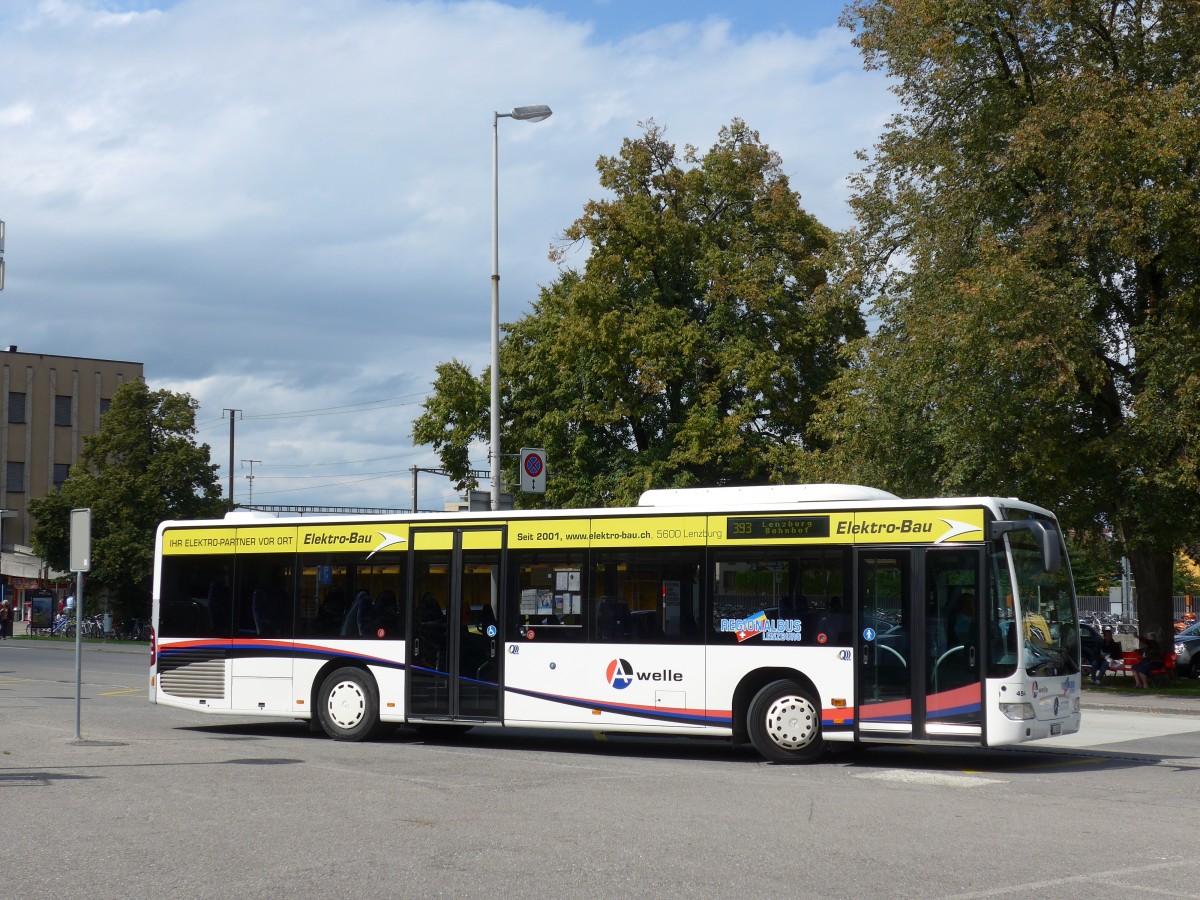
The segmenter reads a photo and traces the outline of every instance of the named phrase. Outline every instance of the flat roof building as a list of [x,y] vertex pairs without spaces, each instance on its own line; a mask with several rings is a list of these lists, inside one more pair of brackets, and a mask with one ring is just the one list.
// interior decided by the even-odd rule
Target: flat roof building
[[31,526],[27,503],[62,485],[80,454],[83,438],[95,434],[117,388],[129,380],[144,380],[143,363],[20,352],[14,345],[0,351],[0,493],[4,504],[0,527],[0,573],[12,588],[33,587],[43,565],[29,549]]

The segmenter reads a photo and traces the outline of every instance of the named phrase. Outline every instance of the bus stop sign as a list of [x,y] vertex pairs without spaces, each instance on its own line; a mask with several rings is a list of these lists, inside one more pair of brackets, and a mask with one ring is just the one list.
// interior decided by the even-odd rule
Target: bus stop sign
[[90,572],[91,540],[91,508],[72,509],[70,516],[70,570],[77,573]]
[[545,493],[546,487],[546,476],[545,451],[540,448],[522,448],[520,452],[521,465],[520,470],[520,488],[522,492]]

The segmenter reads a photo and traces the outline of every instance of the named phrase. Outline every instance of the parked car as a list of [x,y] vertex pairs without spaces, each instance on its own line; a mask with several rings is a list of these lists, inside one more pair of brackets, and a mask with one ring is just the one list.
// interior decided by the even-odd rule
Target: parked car
[[[1099,632],[1093,626],[1083,623],[1077,625],[1079,633],[1081,662],[1086,663],[1098,655],[1103,644],[1103,640]],[[1062,625],[1058,623],[1053,623],[1049,626],[1053,638],[1056,642],[1060,640],[1060,636]]]
[[1087,625],[1080,625],[1081,658],[1085,660],[1090,660],[1100,653],[1103,645],[1103,639],[1100,633],[1094,627]]
[[1175,635],[1174,649],[1176,654],[1176,674],[1180,676],[1186,675],[1195,678],[1200,678],[1200,622],[1195,622],[1182,631]]

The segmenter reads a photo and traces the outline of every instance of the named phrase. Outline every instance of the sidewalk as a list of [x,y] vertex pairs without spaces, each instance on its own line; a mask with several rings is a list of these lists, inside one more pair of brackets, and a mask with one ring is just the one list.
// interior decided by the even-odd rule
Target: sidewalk
[[1156,693],[1152,690],[1121,693],[1102,691],[1090,691],[1085,687],[1082,697],[1082,709],[1085,714],[1090,709],[1177,715],[1193,715],[1200,716],[1200,699]]

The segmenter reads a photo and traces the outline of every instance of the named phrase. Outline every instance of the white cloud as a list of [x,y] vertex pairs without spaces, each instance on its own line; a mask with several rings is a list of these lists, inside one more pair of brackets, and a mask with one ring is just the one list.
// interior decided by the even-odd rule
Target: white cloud
[[[846,33],[831,27],[804,38],[779,30],[738,38],[719,17],[655,28],[614,41],[596,41],[589,24],[522,5],[368,0],[192,0],[166,5],[53,1],[0,13],[0,57],[6,60],[6,101],[0,108],[0,217],[8,221],[7,286],[0,309],[3,339],[26,350],[145,361],[150,385],[188,390],[202,402],[201,421],[219,421],[223,407],[245,410],[235,456],[263,460],[254,495],[301,484],[270,481],[271,467],[406,454],[402,468],[435,460],[408,442],[413,406],[366,414],[272,420],[251,415],[349,404],[427,391],[435,362],[457,356],[478,370],[487,360],[490,264],[492,111],[545,101],[556,113],[543,124],[500,121],[502,306],[505,321],[515,319],[557,271],[546,257],[548,246],[598,191],[594,163],[652,116],[678,145],[710,146],[720,126],[740,116],[777,150],[810,211],[835,228],[849,224],[844,178],[856,165],[853,150],[870,144],[893,103],[878,75],[864,72]],[[408,475],[277,496],[279,502],[405,506],[409,501]],[[222,464],[228,456],[221,428],[204,434]]]

